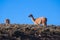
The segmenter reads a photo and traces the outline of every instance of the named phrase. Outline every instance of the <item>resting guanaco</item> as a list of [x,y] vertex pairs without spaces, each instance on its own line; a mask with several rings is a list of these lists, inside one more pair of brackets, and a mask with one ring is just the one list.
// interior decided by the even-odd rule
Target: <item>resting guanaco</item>
[[6,26],[10,26],[10,21],[11,20],[7,19],[5,20]]
[[42,24],[43,26],[47,26],[47,18],[45,17],[40,17],[35,19],[31,13],[28,17],[31,17],[33,22],[34,22],[34,24],[38,25]]

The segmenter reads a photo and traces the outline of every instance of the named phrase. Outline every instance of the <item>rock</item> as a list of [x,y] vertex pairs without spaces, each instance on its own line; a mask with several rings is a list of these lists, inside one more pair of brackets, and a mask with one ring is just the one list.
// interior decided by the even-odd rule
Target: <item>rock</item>
[[[0,24],[0,38],[1,40],[60,40],[60,27],[59,26],[55,26],[55,25],[50,25],[44,28],[44,27],[40,27],[38,28],[37,25],[31,25],[30,24],[28,25],[28,24],[10,24],[10,26],[7,26],[7,27],[2,24]],[[11,27],[10,27],[11,26]]]

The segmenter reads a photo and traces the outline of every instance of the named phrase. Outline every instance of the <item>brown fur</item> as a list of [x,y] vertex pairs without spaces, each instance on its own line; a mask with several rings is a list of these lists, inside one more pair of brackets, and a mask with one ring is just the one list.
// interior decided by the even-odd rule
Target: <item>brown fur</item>
[[38,25],[42,24],[43,26],[47,26],[47,18],[43,17],[38,18],[34,19],[33,15],[31,14],[28,16],[31,17],[34,23],[34,24]]
[[35,21],[35,22],[37,25],[42,24],[45,26],[47,25],[47,21],[46,18],[42,17],[43,18],[37,18]]

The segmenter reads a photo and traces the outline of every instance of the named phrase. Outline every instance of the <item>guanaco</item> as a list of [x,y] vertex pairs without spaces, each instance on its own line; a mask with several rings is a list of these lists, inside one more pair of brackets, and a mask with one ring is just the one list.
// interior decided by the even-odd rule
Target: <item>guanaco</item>
[[6,26],[9,26],[10,24],[10,20],[8,19],[5,20]]
[[43,26],[47,26],[47,18],[45,17],[40,17],[35,19],[31,13],[28,17],[32,17],[31,18],[34,23],[34,24],[38,25],[42,24]]

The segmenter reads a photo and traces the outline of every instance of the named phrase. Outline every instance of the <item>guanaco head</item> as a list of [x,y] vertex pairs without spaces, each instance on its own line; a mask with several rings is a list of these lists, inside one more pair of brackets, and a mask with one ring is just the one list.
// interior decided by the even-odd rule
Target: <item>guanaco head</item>
[[9,24],[10,22],[10,20],[9,19],[4,20],[7,21],[5,22]]
[[31,14],[27,17],[33,17],[33,15]]

